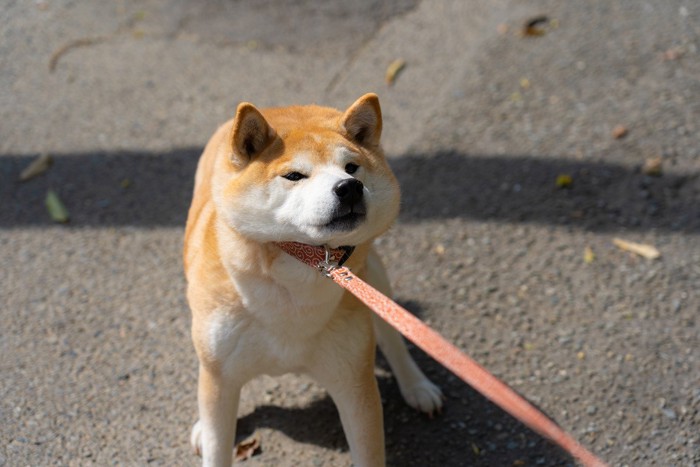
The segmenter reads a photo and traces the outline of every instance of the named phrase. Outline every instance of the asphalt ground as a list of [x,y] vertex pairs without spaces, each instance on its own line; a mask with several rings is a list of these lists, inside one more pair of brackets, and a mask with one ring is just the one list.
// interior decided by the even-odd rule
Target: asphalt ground
[[[263,106],[314,103],[344,108],[365,92],[378,92],[384,111],[384,145],[403,188],[402,214],[396,226],[379,242],[399,301],[533,402],[613,466],[700,466],[700,345],[697,318],[700,307],[700,4],[691,0],[554,2],[550,1],[321,1],[85,2],[39,0],[31,2],[5,1],[0,9],[0,261],[0,465],[198,465],[189,447],[188,432],[196,417],[196,358],[190,342],[181,258],[182,238],[197,157],[217,124],[231,117],[240,100]],[[445,413],[431,420],[407,407],[380,356],[377,372],[384,403],[389,466],[463,466],[572,465],[574,461],[502,412],[415,348],[416,360],[447,395]],[[257,434],[262,447],[247,466],[350,465],[350,459],[335,408],[323,390],[302,375],[257,379],[245,387],[239,417],[239,436]],[[71,213],[68,225],[52,223],[44,204],[47,190],[54,190]],[[20,184],[18,174],[39,155],[50,155],[55,162],[45,174]],[[614,237],[655,246],[662,255],[653,261],[615,247]],[[386,68],[398,58],[407,64],[392,86],[385,83]],[[542,35],[523,35],[523,24],[543,14]],[[662,173],[647,175],[643,165],[656,158]],[[619,124],[628,130],[623,138],[612,135]]]

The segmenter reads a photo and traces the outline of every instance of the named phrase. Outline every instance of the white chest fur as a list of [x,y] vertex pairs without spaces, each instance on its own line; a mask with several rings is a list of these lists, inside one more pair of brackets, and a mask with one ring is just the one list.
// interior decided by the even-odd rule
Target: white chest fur
[[232,278],[242,299],[246,311],[265,324],[300,337],[315,333],[317,329],[322,328],[331,317],[342,296],[342,289],[314,269],[285,254],[278,257],[271,266],[270,277],[262,280],[257,276],[251,276],[247,274],[233,275]]
[[225,308],[214,312],[208,324],[208,333],[209,348],[216,357],[224,362],[229,371],[246,374],[260,373],[277,374],[296,370],[302,367],[312,353],[317,351],[318,341],[335,314],[343,294],[343,290],[316,270],[285,254],[273,262],[268,278],[244,273],[231,272],[231,278],[242,300],[243,309],[233,313]]

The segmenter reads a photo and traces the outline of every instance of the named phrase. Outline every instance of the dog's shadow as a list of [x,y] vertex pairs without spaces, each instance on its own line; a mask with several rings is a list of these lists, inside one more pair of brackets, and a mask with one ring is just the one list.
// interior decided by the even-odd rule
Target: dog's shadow
[[[502,466],[521,465],[574,466],[574,460],[560,449],[526,427],[486,399],[416,348],[411,348],[411,353],[428,377],[441,387],[446,397],[443,412],[432,418],[409,407],[403,400],[394,377],[380,376],[378,381],[383,403],[387,466]],[[280,431],[297,442],[321,446],[325,448],[344,451],[348,448],[336,409],[330,397],[326,396],[302,408],[286,408],[269,405],[259,406],[252,413],[238,420],[238,436],[242,439],[259,428],[269,428]],[[389,370],[388,365],[379,352],[376,365],[383,370]],[[403,303],[403,306],[419,314],[420,306],[414,302]]]

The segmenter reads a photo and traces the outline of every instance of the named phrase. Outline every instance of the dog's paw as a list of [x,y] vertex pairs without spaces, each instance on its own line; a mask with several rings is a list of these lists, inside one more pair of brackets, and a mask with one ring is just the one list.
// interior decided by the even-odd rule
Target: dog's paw
[[199,420],[193,425],[191,432],[190,440],[191,446],[193,451],[196,455],[201,457],[202,452],[201,447],[201,424]]
[[426,378],[423,378],[413,383],[400,388],[403,397],[407,404],[412,407],[427,414],[432,417],[435,412],[441,412],[444,397],[439,387]]

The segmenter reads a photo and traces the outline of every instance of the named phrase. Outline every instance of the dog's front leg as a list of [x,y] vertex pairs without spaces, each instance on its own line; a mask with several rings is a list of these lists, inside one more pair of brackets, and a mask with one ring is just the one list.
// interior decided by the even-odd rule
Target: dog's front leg
[[[343,428],[350,448],[354,467],[383,467],[385,463],[385,454],[383,420],[381,401],[376,379],[374,375],[373,366],[364,364],[364,368],[355,368],[348,373],[356,378],[352,380],[339,376],[340,371],[332,376],[325,371],[311,375],[325,387],[331,396],[338,410]],[[340,370],[339,366],[334,368]]]
[[[398,382],[402,394],[406,402],[411,406],[419,410],[430,414],[441,410],[443,397],[440,389],[427,378],[419,368],[411,356],[400,333],[376,314],[372,314],[374,330],[378,344],[389,364]],[[372,250],[368,257],[368,264],[366,280],[388,297],[392,296],[390,283],[385,269],[377,253]]]
[[204,467],[229,467],[232,463],[232,456],[235,438],[237,415],[241,386],[233,377],[223,375],[220,369],[212,369],[200,364],[198,387],[198,401],[200,420],[193,426],[191,441],[196,452],[202,455]]

